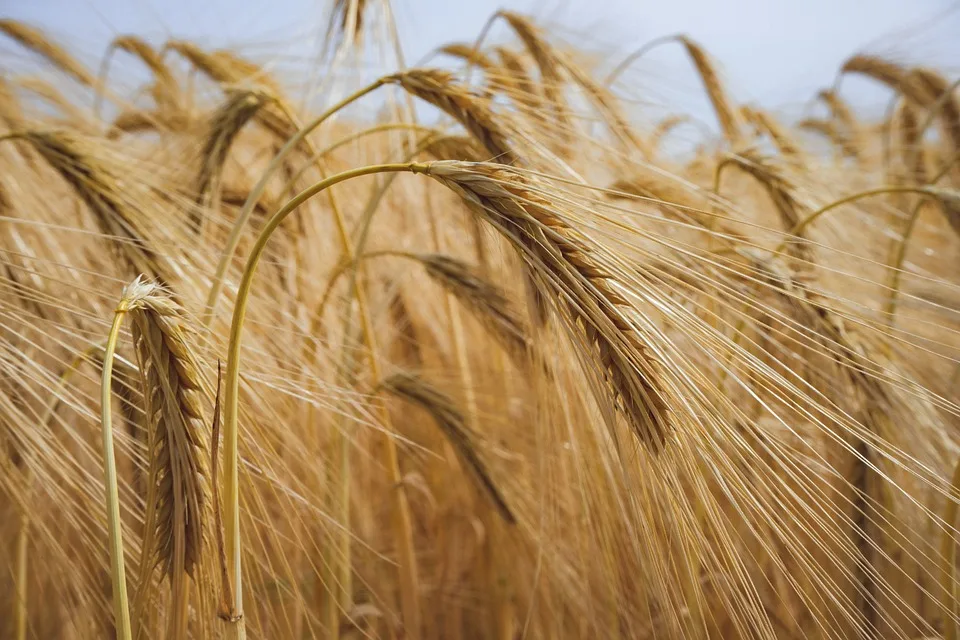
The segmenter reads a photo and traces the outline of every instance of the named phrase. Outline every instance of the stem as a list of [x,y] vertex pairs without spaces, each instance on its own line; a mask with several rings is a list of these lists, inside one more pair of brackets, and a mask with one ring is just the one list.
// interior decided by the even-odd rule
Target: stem
[[[890,295],[885,310],[891,327],[893,324],[899,292],[902,274],[902,269],[907,247],[920,212],[922,208],[922,200],[915,205],[901,238],[894,250],[892,276],[891,274]],[[930,184],[936,184],[950,170],[960,157],[959,153],[943,166],[930,182]],[[927,195],[932,195],[921,189],[920,193]]]
[[[225,533],[228,562],[232,564],[234,595],[234,610],[238,616],[242,616],[242,590],[238,476],[238,422],[239,364],[241,337],[252,281],[268,240],[286,217],[313,196],[338,183],[357,177],[381,173],[396,172],[423,173],[427,166],[419,163],[399,163],[368,166],[346,171],[327,178],[306,189],[289,201],[270,218],[259,235],[248,257],[238,289],[231,325],[226,374],[224,432],[225,462]],[[396,447],[392,438],[388,438],[386,449],[388,471],[399,477]],[[409,579],[411,558],[409,545],[401,545],[401,570]],[[236,637],[242,637],[242,618],[234,625]],[[399,518],[409,520],[409,515],[400,510]],[[375,367],[374,377],[379,377],[379,367]],[[418,629],[410,628],[407,633],[418,633]],[[401,490],[396,490],[396,496],[404,496]],[[365,331],[371,328],[365,322]]]
[[674,34],[656,38],[648,42],[635,51],[630,54],[611,71],[602,84],[608,87],[635,61],[654,48],[660,45],[680,38],[683,34]]
[[960,492],[960,459],[954,467],[953,475],[944,513],[945,527],[943,535],[941,551],[941,584],[945,600],[943,607],[946,612],[944,627],[945,640],[958,640],[958,625],[954,616],[955,608],[954,570],[956,559],[956,545],[954,524],[956,520],[958,508],[957,497]]
[[[929,194],[924,186],[886,186],[863,191],[852,194],[830,203],[813,212],[799,222],[790,230],[789,235],[794,236],[799,235],[813,222],[825,213],[837,207],[868,197],[879,195],[898,193],[908,193]],[[776,252],[780,252],[787,242],[780,244]]]
[[107,515],[108,521],[115,621],[118,640],[131,640],[132,636],[125,575],[116,465],[114,450],[111,411],[111,390],[113,359],[123,317],[127,310],[127,300],[121,300],[116,309],[114,319],[106,342],[101,385],[101,420],[103,441]]
[[205,321],[208,326],[212,321],[216,305],[222,290],[227,270],[240,241],[240,236],[270,178],[276,171],[289,153],[308,135],[327,119],[346,106],[385,84],[386,80],[381,78],[345,98],[297,131],[284,145],[273,158],[248,196],[235,222],[217,267],[206,304]]

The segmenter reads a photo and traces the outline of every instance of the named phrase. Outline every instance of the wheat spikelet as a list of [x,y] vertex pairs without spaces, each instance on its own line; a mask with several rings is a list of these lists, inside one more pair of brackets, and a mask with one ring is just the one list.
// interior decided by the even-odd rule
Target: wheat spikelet
[[708,201],[696,192],[686,188],[676,181],[672,180],[644,165],[636,165],[630,169],[630,177],[616,180],[609,188],[611,197],[620,198],[631,196],[655,200],[665,215],[688,222],[693,222],[705,227],[714,224],[711,217],[703,214],[707,209]]
[[[270,96],[262,91],[254,89],[231,92],[226,102],[219,107],[211,117],[201,153],[200,171],[197,178],[196,203],[201,206],[206,205],[210,196],[210,191],[216,187],[233,142],[247,122],[256,115],[261,108],[271,100]],[[191,227],[194,232],[199,231],[201,221],[196,213],[191,219]]]
[[396,337],[394,341],[400,354],[396,359],[400,361],[410,368],[420,368],[423,364],[423,356],[418,331],[407,304],[401,291],[397,288],[390,297],[388,308],[389,315]]
[[0,31],[26,48],[33,51],[43,57],[55,66],[74,78],[83,85],[90,86],[95,86],[95,79],[85,67],[64,49],[47,38],[40,30],[18,21],[9,19],[0,19]]
[[177,102],[178,86],[175,78],[161,56],[143,39],[134,35],[125,35],[115,38],[110,45],[109,50],[117,49],[125,52],[139,59],[149,68],[156,78],[156,82],[152,88],[152,93],[157,106],[162,109],[176,107]]
[[500,11],[498,15],[503,17],[521,40],[540,70],[543,94],[549,104],[558,125],[557,131],[563,141],[572,134],[570,117],[563,91],[562,67],[553,50],[540,31],[530,20],[519,14],[508,11]]
[[424,153],[438,160],[459,160],[471,162],[483,162],[489,158],[489,153],[473,139],[465,136],[441,136],[431,138],[422,146]]
[[751,150],[747,150],[731,157],[732,161],[763,185],[774,204],[778,212],[784,231],[790,232],[797,227],[801,220],[800,211],[803,207],[798,201],[795,186],[780,167],[770,160]]
[[382,389],[395,396],[425,409],[434,419],[441,431],[453,447],[462,462],[494,505],[502,518],[511,525],[517,521],[472,444],[466,429],[463,415],[448,397],[416,376],[399,372],[381,382]]
[[682,43],[695,66],[701,78],[717,117],[724,135],[731,147],[738,148],[742,140],[742,131],[743,125],[740,114],[729,97],[724,87],[709,55],[693,40],[685,36],[681,36],[677,39]]
[[913,184],[922,185],[926,183],[925,155],[919,129],[919,123],[917,118],[916,109],[904,100],[899,106],[897,116],[899,127],[901,152],[904,165],[907,169],[910,180]]
[[175,603],[186,597],[186,575],[196,580],[207,532],[211,499],[208,454],[206,448],[209,438],[202,408],[203,386],[198,363],[187,340],[187,327],[182,310],[160,286],[138,280],[128,286],[129,308],[149,430],[149,469],[144,544],[140,566],[140,601],[155,568],[160,565],[170,581]]
[[754,128],[766,134],[774,144],[781,155],[788,160],[797,160],[802,154],[799,146],[785,127],[773,116],[764,110],[747,105],[740,108],[745,121],[750,123]]
[[66,131],[28,131],[21,134],[39,153],[73,188],[81,200],[89,207],[103,234],[122,240],[120,247],[120,253],[131,271],[150,274],[167,281],[167,268],[161,259],[139,235],[138,212],[134,211],[125,198],[125,191],[116,170],[98,158],[92,141],[74,135]]
[[461,59],[468,63],[476,66],[486,72],[496,72],[499,66],[486,54],[481,50],[477,49],[470,45],[463,43],[450,43],[440,48],[439,52],[449,56]]
[[517,366],[523,368],[529,366],[529,356],[532,344],[525,327],[502,290],[484,279],[466,264],[448,256],[432,254],[418,256],[428,275],[438,284],[453,295],[485,327],[488,332],[504,349]]
[[960,102],[956,95],[956,85],[950,85],[942,75],[934,70],[923,68],[916,68],[911,71],[910,75],[915,81],[926,89],[935,100],[931,103],[931,108],[935,107],[938,102],[941,119],[943,129],[949,138],[955,150],[960,150]]
[[876,56],[857,54],[848,59],[841,68],[841,73],[859,73],[886,85],[921,106],[929,106],[937,97],[905,67],[891,61]]
[[436,107],[456,120],[476,138],[496,161],[507,164],[515,163],[516,157],[508,143],[507,135],[494,118],[492,106],[489,100],[471,93],[454,80],[450,73],[438,70],[426,69],[414,69],[388,77],[385,81],[396,83],[412,95]]
[[822,119],[814,118],[807,118],[800,121],[796,126],[800,129],[812,132],[827,138],[836,148],[841,153],[846,156],[861,160],[860,151],[852,141],[849,135],[842,131],[834,122]]
[[106,134],[107,139],[114,140],[125,134],[132,134],[153,131],[181,132],[187,130],[192,122],[186,113],[178,111],[172,113],[168,110],[163,112],[148,112],[138,109],[124,111],[116,116]]
[[571,316],[582,323],[587,344],[595,347],[598,360],[631,427],[638,438],[654,451],[658,451],[665,445],[671,429],[664,392],[655,363],[647,354],[643,339],[627,319],[622,309],[628,305],[615,288],[613,278],[596,259],[589,245],[557,214],[528,177],[493,165],[452,162],[435,162],[425,166],[425,172],[459,194],[467,204],[502,233],[529,252],[524,255],[538,283],[545,283],[549,278],[545,275],[536,275],[538,270],[545,269],[562,284],[564,295],[572,297],[572,304],[566,306]]
[[508,91],[511,98],[530,113],[535,114],[542,106],[541,96],[536,84],[533,80],[529,70],[519,55],[505,47],[497,47],[493,50],[497,53],[500,62],[501,70],[497,77]]
[[353,46],[359,46],[362,42],[362,37],[364,25],[364,16],[367,4],[367,0],[335,0],[331,13],[327,36],[329,42],[340,42],[347,43]]
[[818,98],[828,106],[834,118],[840,125],[840,129],[844,132],[843,136],[847,153],[858,160],[862,160],[862,150],[864,145],[861,126],[849,105],[833,90],[823,90],[818,93]]
[[664,140],[672,131],[683,124],[691,121],[689,116],[685,114],[674,114],[662,118],[655,126],[650,135],[650,143],[653,149],[658,149]]

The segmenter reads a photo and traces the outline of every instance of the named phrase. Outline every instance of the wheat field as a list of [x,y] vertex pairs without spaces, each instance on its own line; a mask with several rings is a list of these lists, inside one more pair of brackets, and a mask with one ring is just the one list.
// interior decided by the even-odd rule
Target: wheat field
[[[525,15],[504,11],[490,17],[508,36],[448,44],[424,67],[370,66],[367,44],[394,51],[389,0],[336,0],[311,101],[294,95],[284,74],[230,50],[210,50],[183,39],[149,43],[134,33],[117,37],[93,66],[29,23],[0,19],[0,38],[43,71],[0,74],[0,636],[13,639],[158,638],[606,639],[713,638],[958,638],[956,531],[960,488],[960,283],[960,128],[960,91],[954,77],[867,53],[850,57],[814,100],[828,117],[792,120],[728,91],[719,62],[687,35],[658,39],[625,60],[601,60]],[[654,116],[628,94],[631,67],[653,47],[670,48],[698,78],[718,129],[684,151],[669,140],[693,121],[682,112]],[[892,100],[881,116],[851,108],[840,80],[851,75],[887,88]]]

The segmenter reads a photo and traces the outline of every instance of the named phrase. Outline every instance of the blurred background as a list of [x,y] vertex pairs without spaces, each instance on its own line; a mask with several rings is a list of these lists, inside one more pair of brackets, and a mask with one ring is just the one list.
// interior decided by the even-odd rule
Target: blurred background
[[[675,0],[654,3],[632,0],[395,0],[391,3],[406,64],[445,64],[442,58],[428,58],[434,49],[451,41],[474,42],[482,24],[501,7],[528,13],[553,33],[596,48],[597,58],[610,66],[655,37],[681,32],[691,35],[720,63],[730,91],[744,102],[756,102],[779,110],[787,117],[803,117],[815,92],[833,84],[841,62],[854,52],[865,51],[912,64],[930,64],[954,76],[960,65],[960,3],[956,0]],[[313,0],[0,0],[0,15],[37,24],[70,47],[82,59],[96,66],[111,39],[119,34],[136,33],[156,45],[171,37],[193,40],[207,48],[229,47],[284,75],[294,94],[301,84],[306,94],[316,90],[316,80],[309,71],[320,67],[322,39],[333,1]],[[622,80],[621,93],[649,105],[662,105],[668,111],[682,110],[709,120],[709,109],[697,77],[678,48],[661,46],[643,57]],[[853,77],[844,80],[844,97],[860,109],[883,110],[885,90],[869,80]],[[22,49],[0,38],[0,52],[6,60],[33,60]],[[491,41],[508,37],[509,30],[497,23],[488,35]],[[389,68],[394,61],[371,57],[371,67]],[[136,66],[136,62],[119,58],[111,64]]]

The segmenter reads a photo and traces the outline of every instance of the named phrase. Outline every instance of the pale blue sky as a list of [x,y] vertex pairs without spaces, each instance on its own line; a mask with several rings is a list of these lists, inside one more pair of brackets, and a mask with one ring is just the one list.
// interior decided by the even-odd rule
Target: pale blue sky
[[[854,51],[865,50],[945,68],[954,75],[960,70],[960,6],[956,0],[623,0],[393,0],[393,5],[408,63],[416,61],[437,46],[450,41],[473,41],[486,19],[501,6],[525,12],[616,60],[654,37],[683,31],[691,35],[719,60],[732,91],[741,100],[797,109],[817,90],[832,83],[839,64]],[[260,62],[268,58],[286,66],[305,61],[315,52],[314,36],[322,30],[327,2],[315,0],[0,0],[0,15],[26,20],[49,29],[87,60],[96,61],[111,38],[120,33],[138,33],[157,43],[170,36],[193,39],[209,47],[233,46]],[[663,103],[700,113],[703,108],[702,92],[680,50],[666,46],[642,61],[633,77],[641,84],[630,94],[653,103]],[[857,99],[875,101],[883,97],[866,89],[864,81],[852,80],[843,88]],[[0,56],[19,55],[9,43],[0,41]],[[494,39],[506,33],[502,25],[493,32]]]

